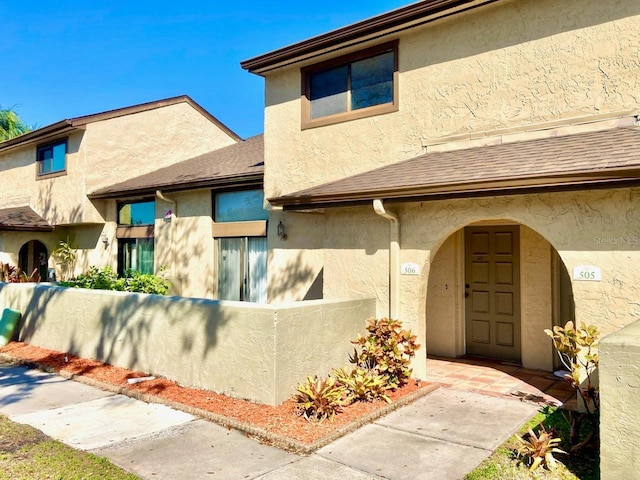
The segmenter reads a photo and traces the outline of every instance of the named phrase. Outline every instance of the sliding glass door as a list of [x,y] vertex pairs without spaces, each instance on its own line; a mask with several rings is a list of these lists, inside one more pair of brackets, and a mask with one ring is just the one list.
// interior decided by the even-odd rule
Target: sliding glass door
[[267,241],[265,237],[234,237],[232,238],[217,238],[218,264],[218,299],[223,300],[247,301],[258,303],[266,303],[266,296]]

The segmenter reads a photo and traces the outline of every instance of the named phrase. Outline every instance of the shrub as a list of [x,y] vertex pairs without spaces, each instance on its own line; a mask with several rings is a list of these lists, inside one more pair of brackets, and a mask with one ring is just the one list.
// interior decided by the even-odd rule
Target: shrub
[[357,347],[349,360],[358,367],[367,370],[373,370],[387,379],[387,385],[391,390],[403,386],[411,376],[412,370],[409,365],[419,346],[416,342],[416,337],[408,330],[403,330],[400,322],[396,320],[391,320],[387,318],[377,319],[372,318],[367,321],[366,330],[370,333],[365,337],[359,335],[357,340],[350,342],[361,348],[359,352]]
[[357,401],[367,401],[384,400],[391,403],[390,399],[386,394],[387,388],[387,378],[374,371],[357,367],[348,371],[344,369],[335,369],[332,373],[336,380],[346,388],[350,402]]
[[72,241],[68,235],[66,241],[59,241],[58,248],[52,251],[52,256],[58,259],[64,272],[63,277],[64,281],[68,278],[73,271],[77,255],[76,254],[76,248],[72,246]]
[[119,278],[110,266],[106,266],[102,270],[92,265],[86,273],[80,275],[74,279],[67,281],[60,282],[60,285],[68,287],[135,292],[152,294],[165,295],[168,291],[170,285],[168,281],[161,276],[149,274],[145,274],[135,271],[127,271],[124,277]]
[[345,387],[339,383],[333,377],[320,378],[309,376],[304,383],[300,384],[296,388],[298,392],[294,398],[296,404],[296,412],[308,420],[313,420],[322,421],[329,417],[332,420],[335,414],[341,411],[342,406],[349,403]]
[[[599,435],[599,391],[592,382],[592,376],[598,366],[599,361],[597,352],[599,331],[596,326],[591,325],[577,327],[570,321],[563,327],[554,325],[553,330],[545,330],[546,334],[550,337],[562,363],[570,373],[565,376],[565,380],[569,382],[581,400],[584,408],[584,413],[569,412],[570,438],[571,452],[575,452],[592,442],[596,443]],[[590,426],[584,438],[580,438],[583,422],[586,420]],[[582,374],[586,375],[584,387],[581,379]]]

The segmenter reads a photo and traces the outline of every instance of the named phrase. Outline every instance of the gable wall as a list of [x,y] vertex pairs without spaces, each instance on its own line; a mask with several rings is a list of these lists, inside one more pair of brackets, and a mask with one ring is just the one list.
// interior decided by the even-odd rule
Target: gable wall
[[55,225],[86,223],[101,223],[105,221],[104,202],[90,202],[86,195],[94,190],[123,181],[234,143],[233,139],[186,102],[165,107],[88,124],[85,130],[71,133],[68,138],[67,170],[65,175],[36,180],[36,144],[12,150],[0,155],[0,174],[8,187],[0,190],[0,208],[16,205],[29,205],[49,222]]

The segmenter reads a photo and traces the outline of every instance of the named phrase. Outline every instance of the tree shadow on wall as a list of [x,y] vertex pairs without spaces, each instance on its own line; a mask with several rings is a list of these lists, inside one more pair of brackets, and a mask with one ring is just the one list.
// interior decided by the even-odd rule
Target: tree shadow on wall
[[311,300],[323,298],[323,268],[316,272],[302,260],[302,252],[299,252],[295,258],[288,260],[284,268],[282,268],[276,280],[273,280],[274,276],[270,276],[270,281],[268,285],[268,297],[271,299],[290,298],[291,292],[296,292],[302,287],[308,285],[303,300]]

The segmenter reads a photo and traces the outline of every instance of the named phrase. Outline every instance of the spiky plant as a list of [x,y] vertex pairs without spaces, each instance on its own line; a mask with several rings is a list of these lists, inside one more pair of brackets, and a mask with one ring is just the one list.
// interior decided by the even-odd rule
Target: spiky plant
[[322,421],[328,418],[332,420],[336,413],[340,412],[343,406],[348,403],[348,393],[345,387],[332,377],[320,378],[312,376],[308,376],[305,382],[300,384],[296,388],[298,393],[293,397],[296,404],[296,412],[309,421],[313,420]]
[[337,380],[341,384],[348,390],[349,398],[353,401],[367,401],[384,400],[390,403],[391,399],[386,394],[388,389],[387,384],[387,378],[374,370],[366,369],[357,367],[350,370],[342,369],[335,369],[332,374]]
[[562,439],[555,437],[555,431],[552,429],[548,432],[541,423],[537,435],[530,427],[523,437],[517,436],[520,445],[517,451],[518,455],[524,458],[529,466],[529,470],[533,471],[540,467],[552,470],[556,468],[557,462],[552,453],[561,453],[566,454],[566,452],[557,447]]

